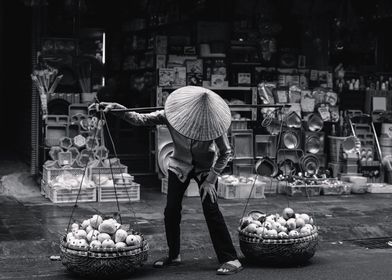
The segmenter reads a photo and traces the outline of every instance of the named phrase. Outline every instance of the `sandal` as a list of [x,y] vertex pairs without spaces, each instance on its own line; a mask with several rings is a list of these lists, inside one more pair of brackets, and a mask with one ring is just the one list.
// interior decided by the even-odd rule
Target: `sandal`
[[236,266],[228,263],[224,263],[217,271],[216,275],[232,275],[237,273],[244,269],[242,265],[239,267]]
[[171,259],[168,257],[163,257],[154,262],[153,267],[156,268],[162,268],[170,266],[177,266],[181,264],[181,260]]

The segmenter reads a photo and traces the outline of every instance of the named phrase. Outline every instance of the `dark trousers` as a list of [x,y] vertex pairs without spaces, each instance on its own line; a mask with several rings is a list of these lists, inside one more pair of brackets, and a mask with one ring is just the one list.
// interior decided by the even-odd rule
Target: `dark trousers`
[[[184,194],[190,182],[191,175],[183,184],[173,172],[169,171],[168,185],[167,202],[164,214],[165,218],[165,226],[167,242],[169,249],[169,258],[176,258],[180,252],[180,228],[182,204]],[[224,219],[218,205],[217,201],[214,203],[211,202],[209,195],[207,196],[202,204],[204,214],[215,251],[219,262],[222,263],[237,259],[237,255]],[[202,178],[201,181],[196,180],[200,187],[205,178]]]

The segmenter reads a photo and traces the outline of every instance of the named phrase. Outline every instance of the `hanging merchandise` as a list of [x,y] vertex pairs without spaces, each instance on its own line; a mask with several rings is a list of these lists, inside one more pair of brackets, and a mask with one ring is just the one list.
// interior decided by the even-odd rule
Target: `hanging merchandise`
[[320,163],[317,157],[318,156],[316,156],[312,154],[307,154],[300,158],[300,165],[302,170],[305,174],[306,177],[314,175],[318,172],[320,165]]
[[260,175],[261,176],[271,177],[275,177],[278,173],[278,168],[275,161],[274,161],[267,157],[262,157],[264,158],[259,159],[255,165],[255,167],[256,173]]
[[48,67],[47,69],[41,70],[34,70],[31,76],[32,80],[38,91],[40,95],[42,114],[43,112],[43,119],[45,119],[48,114],[48,96],[54,92],[63,76],[64,75],[58,75],[58,70],[53,68]]
[[310,115],[309,115],[307,123],[309,131],[316,132],[317,130],[317,132],[322,130],[324,122],[323,121],[319,114],[315,113]]

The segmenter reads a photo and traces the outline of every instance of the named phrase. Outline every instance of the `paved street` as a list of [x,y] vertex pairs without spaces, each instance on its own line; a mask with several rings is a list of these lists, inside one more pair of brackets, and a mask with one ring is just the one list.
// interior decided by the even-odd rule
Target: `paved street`
[[[320,245],[316,254],[309,264],[302,267],[280,268],[257,267],[244,262],[246,269],[238,275],[228,277],[232,279],[360,279],[391,279],[392,271],[392,251],[386,243],[392,238],[392,214],[391,195],[375,195],[367,194],[337,197],[325,196],[309,198],[288,198],[284,196],[268,197],[262,200],[251,200],[249,208],[276,212],[289,205],[299,212],[314,213],[316,222],[320,227]],[[63,233],[68,221],[72,205],[54,205],[39,194],[38,187],[31,185],[33,181],[25,174],[13,174],[3,177],[3,195],[0,195],[0,279],[76,279],[66,272],[60,261],[49,261],[50,255],[59,255],[58,237]],[[165,202],[165,196],[159,193],[157,186],[146,186],[142,190],[141,202],[131,204],[136,216],[136,220],[127,202],[121,204],[123,222],[135,222],[148,239],[151,249],[148,263],[130,278],[137,279],[191,279],[220,278],[214,274],[217,264],[201,210],[199,198],[184,198],[182,230],[182,243],[184,264],[180,267],[163,270],[156,270],[151,267],[152,260],[163,255],[166,249],[163,222],[163,210]],[[239,253],[236,228],[243,211],[245,200],[220,200],[221,207]],[[115,203],[88,203],[80,205],[75,212],[75,218],[80,220],[95,213],[109,214],[116,211]],[[20,188],[18,194],[13,195],[6,190],[11,182]],[[358,246],[358,240],[369,241],[373,243],[367,246]],[[384,249],[369,249],[365,248],[379,245]],[[23,191],[24,187],[34,191]]]

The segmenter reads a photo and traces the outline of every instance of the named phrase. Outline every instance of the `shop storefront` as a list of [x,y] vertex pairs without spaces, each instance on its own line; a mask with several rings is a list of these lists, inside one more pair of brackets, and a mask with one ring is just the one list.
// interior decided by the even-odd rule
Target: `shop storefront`
[[[391,22],[391,13],[385,0],[373,6],[352,1],[291,1],[287,3],[264,1],[244,5],[239,1],[131,1],[120,1],[108,7],[104,1],[79,1],[32,3],[37,16],[33,21],[33,55],[32,172],[42,177],[42,193],[48,196],[51,190],[72,184],[78,187],[86,165],[90,186],[112,188],[116,181],[126,185],[134,182],[133,176],[152,176],[161,179],[164,193],[168,164],[174,147],[166,126],[135,127],[110,113],[106,118],[87,109],[91,103],[99,101],[117,102],[131,108],[149,107],[163,108],[167,97],[176,89],[191,85],[210,89],[222,97],[232,109],[232,123],[228,134],[234,155],[220,179],[220,197],[228,198],[264,197],[265,193],[295,195],[343,194],[366,191],[370,184],[370,191],[380,191],[389,180],[391,147],[389,117],[392,82],[391,54],[387,51],[392,42],[385,27]],[[198,194],[196,183],[187,190],[189,195]],[[98,197],[86,194],[87,200]],[[256,170],[259,176],[254,185]],[[124,180],[124,174],[131,174]],[[237,191],[230,191],[234,185]]]

